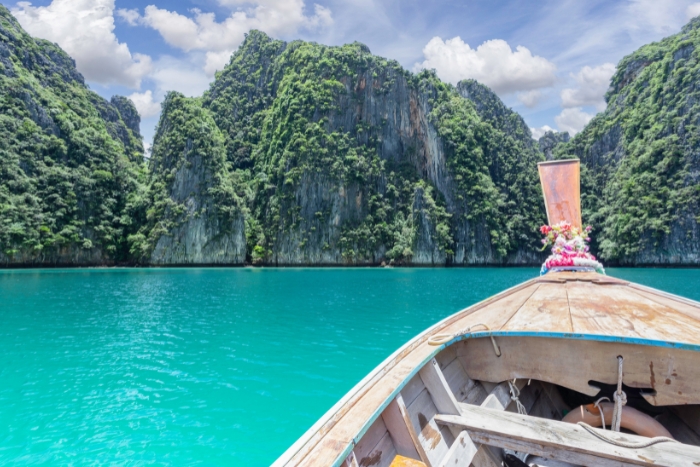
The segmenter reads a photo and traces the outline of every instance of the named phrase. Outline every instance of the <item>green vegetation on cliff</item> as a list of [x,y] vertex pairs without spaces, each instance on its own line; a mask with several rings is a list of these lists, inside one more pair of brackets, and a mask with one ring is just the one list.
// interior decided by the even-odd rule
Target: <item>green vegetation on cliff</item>
[[646,46],[621,61],[607,96],[608,108],[573,139],[551,134],[537,145],[522,117],[506,107],[490,89],[470,79],[453,86],[441,82],[432,71],[411,74],[396,62],[375,56],[360,42],[335,48],[301,41],[284,43],[253,30],[205,94],[197,99],[170,92],[165,100],[150,160],[144,164],[137,111],[128,99],[116,96],[109,103],[88,89],[70,58],[54,44],[27,36],[5,8],[0,8],[0,263],[108,264],[122,262],[149,264],[217,263],[230,264],[374,264],[384,261],[400,264],[520,264],[540,261],[537,227],[546,221],[535,163],[545,157],[581,158],[584,219],[597,227],[594,245],[604,259],[625,263],[691,263],[700,261],[700,157],[698,153],[700,20],[693,20],[680,34]]
[[[202,105],[209,110],[225,138],[226,154],[239,182],[254,190],[246,216],[248,254],[253,261],[290,262],[289,258],[278,258],[282,243],[294,242],[301,253],[301,262],[314,260],[303,252],[307,248],[322,256],[324,251],[336,250],[345,262],[374,262],[382,259],[411,262],[420,239],[419,223],[424,221],[429,243],[445,261],[453,260],[456,243],[480,255],[493,255],[488,262],[499,262],[519,250],[534,251],[533,233],[543,220],[542,202],[530,192],[538,193],[534,163],[542,157],[532,149],[520,154],[530,139],[529,133],[510,135],[501,127],[481,118],[470,100],[462,98],[454,87],[443,83],[430,71],[412,75],[395,62],[374,56],[359,42],[335,48],[299,41],[286,44],[253,30],[205,95]],[[352,192],[356,206],[348,208],[337,205]],[[442,165],[441,173],[431,174],[425,165]],[[485,239],[487,245],[474,246]]]
[[0,5],[0,263],[98,263],[124,260],[127,256],[126,236],[140,227],[145,204],[140,196],[139,181],[144,175],[141,136],[124,123],[120,112],[130,112],[130,118],[137,114],[130,101],[115,99],[110,104],[86,87],[71,58],[56,45],[27,35],[6,9]]
[[558,158],[579,157],[583,162],[582,181],[584,219],[598,227],[596,238],[602,258],[627,263],[675,263],[700,261],[700,166],[699,149],[700,89],[697,84],[700,73],[700,18],[695,18],[678,34],[641,48],[620,61],[606,97],[608,109],[595,117],[573,140],[554,149]]
[[[163,102],[163,114],[168,118],[162,118],[158,126],[149,164],[148,208],[145,223],[139,231],[128,238],[134,258],[146,262],[160,238],[193,218],[212,216],[221,221],[220,235],[231,234],[225,227],[231,224],[231,219],[239,214],[245,207],[249,194],[245,183],[240,182],[238,173],[231,170],[231,164],[226,158],[223,136],[208,110],[202,107],[200,99],[187,97],[175,92],[170,92]],[[193,203],[193,196],[208,201]],[[198,177],[189,174],[194,171]]]

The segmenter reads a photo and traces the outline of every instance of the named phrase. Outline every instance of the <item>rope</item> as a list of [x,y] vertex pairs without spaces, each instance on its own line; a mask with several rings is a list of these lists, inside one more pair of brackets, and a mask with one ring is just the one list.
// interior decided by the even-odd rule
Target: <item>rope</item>
[[601,417],[602,425],[602,430],[606,430],[605,418],[604,415],[603,410],[599,405],[601,401],[605,400],[610,401],[608,397],[601,397],[601,398],[597,400],[594,404],[594,405],[599,411]]
[[515,402],[518,410],[518,413],[522,415],[527,415],[526,409],[522,403],[519,400],[520,391],[514,383],[518,380],[514,378],[513,382],[509,381],[508,382],[510,389],[511,396],[511,400]]
[[606,442],[616,446],[634,449],[639,449],[648,447],[663,442],[671,442],[678,443],[678,441],[667,437],[655,437],[643,442],[636,443],[616,440],[611,438],[583,422],[578,422],[577,424],[596,437]]
[[622,389],[623,365],[624,358],[622,356],[618,356],[618,374],[617,389],[613,396],[615,402],[613,415],[611,425],[611,430],[619,432],[620,430],[620,426],[622,415],[622,407],[626,405],[627,401],[626,393]]
[[[479,326],[483,326],[487,331],[491,331],[488,325],[482,323],[478,323],[464,329],[453,334],[438,334],[431,336],[428,340],[428,345],[435,346],[442,345],[458,337],[468,334],[475,328]],[[493,336],[489,336],[491,339],[493,347],[497,357],[501,357],[501,352]]]

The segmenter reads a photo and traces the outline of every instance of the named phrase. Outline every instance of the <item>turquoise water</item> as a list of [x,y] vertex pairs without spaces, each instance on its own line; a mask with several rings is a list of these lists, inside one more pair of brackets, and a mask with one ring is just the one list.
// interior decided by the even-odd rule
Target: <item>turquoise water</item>
[[[536,268],[505,269],[125,269],[0,271],[0,465],[155,465],[266,466],[272,462],[350,388],[395,349],[433,323],[465,307],[538,274]],[[700,300],[700,270],[643,269],[631,270],[617,269],[608,273]]]

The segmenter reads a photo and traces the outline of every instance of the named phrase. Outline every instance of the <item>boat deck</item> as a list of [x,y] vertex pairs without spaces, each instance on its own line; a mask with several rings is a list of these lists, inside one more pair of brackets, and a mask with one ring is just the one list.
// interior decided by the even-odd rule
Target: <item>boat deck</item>
[[[286,452],[274,465],[328,466],[331,458],[339,466],[390,405],[396,403],[397,397],[410,391],[410,382],[439,353],[446,349],[455,354],[470,379],[495,383],[520,378],[556,383],[585,394],[597,394],[598,388],[589,381],[611,384],[617,380],[617,355],[626,355],[624,385],[648,391],[643,395],[652,405],[700,404],[700,367],[697,363],[700,349],[700,304],[695,302],[621,280],[593,273],[557,272],[531,280],[466,309],[444,320],[413,339],[391,356],[362,381]],[[437,346],[427,344],[431,337],[444,334],[456,336]],[[492,335],[502,355],[497,357],[492,347]],[[469,328],[475,329],[462,335]]]

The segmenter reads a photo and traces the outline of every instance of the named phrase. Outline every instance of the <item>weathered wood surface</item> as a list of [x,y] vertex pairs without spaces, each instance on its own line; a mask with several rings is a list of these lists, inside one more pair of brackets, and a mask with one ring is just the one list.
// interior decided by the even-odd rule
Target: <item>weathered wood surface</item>
[[[345,450],[368,421],[415,369],[430,357],[435,348],[426,344],[431,335],[456,333],[476,324],[485,324],[493,331],[566,332],[659,339],[700,345],[700,304],[632,284],[625,281],[593,273],[562,273],[549,274],[529,281],[462,311],[416,337],[402,351],[380,366],[362,386],[354,389],[352,393],[336,411],[276,463],[275,467],[284,465],[327,466]],[[658,393],[660,386],[672,386],[657,394],[656,403],[692,403],[694,396],[688,396],[681,386],[690,388],[696,376],[673,371],[677,356],[669,350],[666,355],[658,355],[654,361],[654,385]],[[585,387],[584,393],[592,394],[593,389],[579,382],[587,379],[580,366],[593,367],[596,360],[585,351],[577,353],[578,359],[571,363],[578,374],[578,381],[572,381],[572,389]],[[632,372],[635,376],[629,380],[626,360],[625,365],[625,384],[637,387],[651,387],[651,372],[647,361],[645,373],[641,367]],[[552,310],[544,303],[528,305],[529,300],[546,293],[561,297],[551,286],[565,287],[568,305],[560,297],[552,303]],[[614,362],[599,378],[588,378],[608,382],[617,377]],[[497,382],[517,376],[531,378],[520,371],[511,371],[507,377],[491,380]],[[467,366],[463,354],[460,360],[472,380],[478,379]],[[544,360],[557,360],[560,355],[549,352]],[[529,363],[535,370],[544,368],[534,364],[534,356]],[[568,309],[570,320],[553,318],[566,315]],[[694,367],[699,368],[698,357],[694,357]],[[506,338],[497,337],[500,346]],[[470,389],[480,390],[481,386],[477,384]],[[542,380],[558,382],[550,377]],[[566,340],[569,345],[576,341]]]
[[654,405],[700,404],[700,353],[694,351],[650,346],[641,346],[611,342],[597,342],[549,338],[514,336],[500,336],[498,340],[502,353],[500,358],[496,357],[490,349],[491,342],[486,338],[468,340],[461,351],[470,355],[462,360],[469,375],[475,379],[495,382],[514,379],[535,379],[560,385],[591,396],[597,395],[599,388],[589,385],[588,381],[596,381],[607,384],[617,384],[617,355],[624,356],[623,383],[630,387],[648,389],[645,398]]
[[[437,409],[437,413],[444,413],[458,415],[460,414],[459,406],[454,394],[450,388],[436,360],[433,359],[420,370],[419,374],[425,385]],[[453,427],[449,427],[455,439],[450,450],[445,458],[459,454],[463,458],[459,461],[468,466],[477,450],[477,448],[468,436]],[[454,448],[458,440],[461,447]]]
[[360,466],[367,465],[388,465],[393,458],[397,453],[393,446],[386,426],[381,416],[372,425],[366,433],[353,449],[355,455]]
[[[700,447],[685,445],[680,443],[666,442],[639,449],[619,447],[596,438],[578,425],[526,416],[474,406],[470,406],[462,416],[442,415],[435,416],[438,422],[457,426],[466,430],[474,440],[491,445],[576,464],[606,467],[637,466],[697,467],[700,457]],[[648,438],[600,430],[605,435],[619,441],[636,443],[648,441]]]
[[355,456],[354,452],[351,452],[345,460],[342,465],[342,467],[359,467],[356,456]]
[[569,310],[567,294],[567,290],[559,284],[549,283],[539,284],[537,289],[518,311],[500,330],[504,331],[530,329],[557,329],[561,332],[573,332]]
[[477,448],[474,444],[466,431],[461,431],[448,451],[444,458],[439,465],[441,467],[469,467],[477,451]]
[[414,446],[418,452],[420,459],[429,467],[433,467],[426,452],[421,443],[418,433],[413,426],[407,407],[403,399],[402,394],[398,394],[394,400],[396,402],[408,431]]
[[414,441],[404,418],[399,407],[398,399],[394,399],[384,411],[381,417],[394,442],[395,449],[399,455],[411,458],[421,458],[415,446]]
[[609,335],[677,342],[700,341],[700,322],[659,303],[648,299],[630,287],[601,286],[590,283],[567,283],[566,288],[574,331],[580,333]]
[[[511,405],[512,401],[508,383],[504,382],[495,386],[481,404],[481,407],[490,408],[496,410],[505,410]],[[479,445],[476,452],[473,456],[472,463],[475,467],[499,467],[502,463],[494,457],[492,449],[487,446]],[[516,381],[515,385],[519,390],[525,386],[525,381]],[[460,413],[463,412],[462,407],[468,407],[467,404],[460,404]]]

